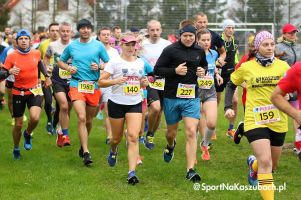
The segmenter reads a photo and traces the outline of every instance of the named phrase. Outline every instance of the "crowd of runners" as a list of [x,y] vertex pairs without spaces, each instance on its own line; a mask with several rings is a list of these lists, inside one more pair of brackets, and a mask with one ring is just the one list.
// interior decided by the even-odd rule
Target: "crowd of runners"
[[[88,141],[93,125],[93,118],[103,114],[107,137],[106,142],[109,146],[107,161],[109,166],[114,167],[117,162],[120,143],[124,135],[126,139],[129,171],[127,180],[130,185],[140,182],[136,173],[136,167],[143,162],[139,153],[139,142],[150,150],[156,148],[156,135],[163,112],[167,128],[166,135],[166,146],[163,153],[163,160],[168,163],[172,161],[177,142],[176,138],[180,121],[183,121],[186,144],[186,179],[195,182],[201,182],[201,177],[195,168],[197,161],[197,150],[199,145],[202,160],[206,161],[210,160],[210,146],[217,136],[216,130],[219,104],[223,104],[224,110],[223,114],[230,122],[225,134],[238,145],[244,135],[249,142],[254,154],[247,158],[249,184],[258,186],[273,186],[273,173],[277,167],[288,128],[288,115],[294,119],[294,130],[296,134],[295,151],[301,161],[301,112],[298,105],[301,100],[301,86],[299,76],[301,72],[301,46],[296,43],[298,29],[290,23],[282,26],[282,36],[276,40],[272,34],[265,30],[249,34],[247,39],[249,51],[239,60],[238,52],[239,42],[235,37],[235,22],[229,18],[223,21],[221,35],[207,28],[208,19],[205,13],[199,13],[191,20],[182,20],[179,25],[177,40],[166,40],[161,37],[162,31],[161,23],[155,19],[147,22],[145,29],[132,28],[124,32],[119,26],[112,27],[102,27],[98,30],[94,30],[90,20],[82,19],[76,24],[76,30],[72,30],[72,25],[65,22],[49,24],[47,35],[32,33],[25,29],[13,31],[6,27],[0,40],[0,109],[6,104],[12,117],[13,158],[17,160],[21,158],[20,142],[23,135],[25,150],[32,150],[32,133],[39,123],[41,112],[45,110],[48,122],[42,122],[46,132],[57,137],[56,143],[59,148],[71,145],[69,130],[71,108],[75,111],[77,119],[77,130],[80,142],[78,154],[86,167],[93,163]],[[237,89],[237,85],[243,88],[242,102],[244,110],[244,117],[235,129],[234,123],[237,117],[239,99]],[[274,187],[258,187],[263,199],[274,199]],[[224,102],[220,102],[223,91],[225,91]],[[27,106],[28,116],[24,114]]]

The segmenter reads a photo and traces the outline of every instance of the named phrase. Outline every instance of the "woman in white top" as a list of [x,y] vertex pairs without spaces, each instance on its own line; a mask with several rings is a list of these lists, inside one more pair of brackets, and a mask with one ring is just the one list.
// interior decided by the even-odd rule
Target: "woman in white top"
[[135,37],[128,35],[121,39],[121,47],[122,51],[121,55],[110,60],[106,66],[98,82],[100,87],[107,87],[112,86],[112,92],[108,101],[108,112],[112,129],[112,138],[110,142],[111,148],[108,158],[108,162],[111,167],[115,166],[118,149],[118,145],[122,140],[124,125],[126,122],[127,132],[128,158],[129,165],[128,182],[130,184],[135,184],[139,182],[135,172],[137,158],[139,154],[139,147],[138,140],[141,122],[142,120],[142,99],[140,91],[140,81],[144,76],[144,62],[135,56],[135,49],[136,41]]

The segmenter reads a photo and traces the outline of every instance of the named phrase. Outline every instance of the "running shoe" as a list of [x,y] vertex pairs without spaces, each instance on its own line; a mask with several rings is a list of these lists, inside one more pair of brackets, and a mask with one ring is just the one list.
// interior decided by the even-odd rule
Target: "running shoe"
[[107,159],[109,166],[114,167],[117,161],[117,152],[113,153],[115,152],[112,152],[111,148],[110,151],[108,158],[107,156]]
[[254,155],[250,155],[247,159],[247,163],[249,167],[248,180],[249,184],[253,186],[257,186],[258,184],[257,176],[257,172],[253,170],[252,166],[253,162],[257,159],[256,158]]
[[106,138],[105,144],[106,143],[108,146],[110,143],[110,138]]
[[57,136],[56,143],[58,147],[63,147],[64,145],[63,141],[64,143],[64,139],[62,134],[61,134],[57,134]]
[[84,152],[83,155],[83,161],[84,165],[89,166],[90,166],[91,163],[93,163],[92,158],[89,152]]
[[217,140],[217,137],[216,132],[214,132],[211,137],[211,140]]
[[227,134],[226,135],[232,139],[233,139],[235,133],[235,129],[228,129]]
[[146,136],[145,139],[144,144],[147,149],[152,150],[153,149],[155,145],[154,144],[154,137],[150,136]]
[[68,135],[63,135],[63,146],[70,146],[71,144],[70,139]]
[[190,168],[186,175],[186,179],[191,181],[195,183],[198,182],[202,181],[201,180],[201,177],[200,176],[195,170],[191,168],[191,170]]
[[174,141],[174,145],[171,149],[167,144],[166,147],[164,150],[163,155],[164,161],[168,163],[171,162],[174,156],[174,149],[176,145],[176,141]]
[[137,183],[139,183],[138,177],[136,175],[135,171],[131,171],[128,173],[128,177],[127,180],[128,184],[135,185]]
[[139,143],[144,144],[145,139],[144,136],[139,136]]
[[47,129],[48,134],[53,135],[55,134],[55,130],[54,130],[52,122],[47,122],[46,127],[46,131]]
[[31,135],[27,134],[25,130],[24,130],[23,134],[24,138],[24,149],[27,150],[31,150],[32,148],[32,139]]
[[242,137],[243,137],[244,129],[244,122],[242,121],[240,122],[239,122],[238,126],[234,134],[234,137],[233,138],[235,143],[238,144],[239,144]]
[[20,149],[21,148],[14,148],[13,151],[13,157],[15,160],[19,160],[21,158]]
[[210,160],[210,156],[208,146],[201,145],[202,157],[203,160],[205,161],[209,161]]

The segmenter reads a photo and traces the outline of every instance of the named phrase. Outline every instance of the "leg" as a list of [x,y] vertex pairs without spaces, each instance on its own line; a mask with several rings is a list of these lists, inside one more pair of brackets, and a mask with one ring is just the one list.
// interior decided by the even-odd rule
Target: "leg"
[[105,116],[106,114],[105,119],[105,126],[108,140],[109,139],[113,138],[112,137],[112,130],[109,117],[108,112],[108,103],[106,102],[105,101],[104,106]]
[[62,129],[68,129],[69,125],[69,104],[65,93],[63,92],[57,92],[59,93],[55,93],[55,97],[57,102],[59,106],[59,122]]
[[37,106],[33,106],[29,108],[29,120],[28,125],[26,129],[26,132],[29,134],[31,134],[34,129],[35,129],[38,124],[40,118],[41,108]]
[[153,136],[155,131],[156,131],[156,125],[158,121],[159,116],[161,112],[161,109],[160,102],[161,101],[157,100],[153,102],[152,102],[149,107],[148,120],[149,127],[148,132],[150,136]]
[[86,108],[86,126],[88,135],[90,134],[92,127],[93,118],[95,117],[95,114],[99,108],[98,106],[93,106],[87,105]]
[[207,145],[208,145],[211,140],[211,136],[212,136],[215,130],[217,121],[217,101],[207,101],[203,103],[202,109],[206,118],[206,127],[207,125],[206,133],[204,139],[204,144]]

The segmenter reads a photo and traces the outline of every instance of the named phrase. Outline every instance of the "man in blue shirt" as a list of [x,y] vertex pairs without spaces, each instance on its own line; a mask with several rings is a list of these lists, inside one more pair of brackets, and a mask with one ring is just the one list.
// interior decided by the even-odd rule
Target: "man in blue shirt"
[[[91,22],[86,19],[81,19],[77,25],[77,29],[80,35],[80,38],[74,41],[66,47],[58,63],[59,67],[70,72],[72,76],[70,83],[70,90],[69,95],[78,118],[78,126],[79,138],[81,143],[81,147],[79,151],[79,156],[83,158],[83,163],[87,166],[92,163],[92,159],[88,149],[88,136],[92,127],[92,121],[97,110],[100,97],[100,91],[98,87],[97,82],[100,76],[100,58],[105,64],[110,60],[103,44],[100,42],[91,38],[92,26]],[[72,67],[66,64],[69,58],[72,58]]]

